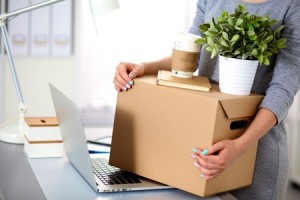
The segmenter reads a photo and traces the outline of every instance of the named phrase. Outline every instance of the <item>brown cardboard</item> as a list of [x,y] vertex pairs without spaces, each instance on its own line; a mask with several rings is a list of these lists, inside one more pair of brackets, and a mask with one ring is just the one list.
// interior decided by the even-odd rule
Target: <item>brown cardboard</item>
[[230,130],[231,122],[242,121],[246,121],[249,126],[263,97],[262,95],[237,96],[220,93],[217,87],[214,84],[211,92],[205,92],[161,86],[156,85],[156,77],[152,76],[146,76],[135,80],[134,88],[127,92],[119,93],[117,102],[110,159],[110,164],[154,180],[186,191],[203,197],[250,185],[252,181],[257,144],[252,147],[242,156],[238,159],[218,177],[209,181],[204,180],[200,176],[200,172],[193,166],[192,152],[193,148],[198,147],[203,149],[221,140],[238,137],[245,131],[246,127],[234,130]]
[[161,70],[158,72],[157,79],[157,85],[160,85],[174,87],[180,88],[197,90],[202,91],[209,91],[211,87],[211,85],[208,78],[207,77],[197,76],[193,76],[190,78],[180,78],[173,75],[172,72],[168,71]]
[[172,54],[172,69],[180,71],[189,72],[194,72],[196,68],[196,64],[199,56],[199,52],[193,52],[183,51],[175,49],[173,49]]

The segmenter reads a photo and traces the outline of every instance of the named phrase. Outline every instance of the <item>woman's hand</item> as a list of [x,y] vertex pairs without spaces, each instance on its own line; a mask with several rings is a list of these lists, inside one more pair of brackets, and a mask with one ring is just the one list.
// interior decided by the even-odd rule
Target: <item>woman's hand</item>
[[194,159],[194,164],[200,171],[202,177],[208,180],[214,178],[224,171],[227,167],[231,165],[233,161],[246,152],[249,147],[254,144],[274,126],[275,126],[278,120],[275,114],[270,110],[266,108],[260,108],[257,113],[253,121],[244,133],[238,138],[234,140],[224,140],[219,142],[204,150],[197,148],[193,149],[194,153],[191,155]]
[[203,150],[196,148],[193,149],[194,153],[193,152],[192,156],[194,159],[194,164],[199,170],[201,174],[201,177],[206,179],[207,181],[216,177],[226,169],[235,160],[244,152],[238,145],[236,140],[225,140],[217,143],[213,145],[207,149]]
[[144,74],[144,65],[142,64],[138,64],[121,62],[116,68],[115,76],[114,77],[113,82],[115,86],[115,89],[120,92],[129,90],[133,85],[134,84],[133,79]]

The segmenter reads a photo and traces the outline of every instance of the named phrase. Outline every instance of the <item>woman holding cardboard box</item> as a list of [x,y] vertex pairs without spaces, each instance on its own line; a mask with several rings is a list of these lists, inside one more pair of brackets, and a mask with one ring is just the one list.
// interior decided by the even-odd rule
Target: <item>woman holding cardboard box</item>
[[[188,32],[199,35],[198,26],[214,17],[218,16],[222,10],[227,10],[230,14],[239,3],[244,4],[249,12],[262,15],[270,15],[270,19],[279,19],[279,25],[283,24],[285,27],[282,33],[287,40],[286,44],[286,48],[282,49],[276,57],[271,57],[271,64],[267,68],[263,66],[258,68],[252,89],[252,92],[265,95],[254,120],[242,136],[236,139],[221,141],[205,149],[200,149],[196,147],[190,151],[194,160],[194,164],[199,170],[199,178],[212,179],[217,176],[241,155],[254,143],[259,141],[254,177],[252,185],[246,188],[232,191],[232,194],[239,199],[255,199],[259,200],[264,199],[284,199],[288,178],[288,154],[286,133],[283,120],[286,116],[296,94],[300,87],[300,14],[298,11],[300,8],[300,1],[296,0],[280,1],[282,0],[219,0],[213,1],[199,0],[197,4],[197,13],[192,26]],[[155,74],[160,70],[171,70],[171,56],[169,56],[157,61],[141,63],[137,64],[133,63],[120,63],[116,69],[114,80],[116,90],[120,92],[134,88],[134,78],[147,74]],[[218,83],[218,63],[217,58],[211,60],[209,55],[205,50],[201,50],[198,63],[199,75],[209,77],[213,83]]]

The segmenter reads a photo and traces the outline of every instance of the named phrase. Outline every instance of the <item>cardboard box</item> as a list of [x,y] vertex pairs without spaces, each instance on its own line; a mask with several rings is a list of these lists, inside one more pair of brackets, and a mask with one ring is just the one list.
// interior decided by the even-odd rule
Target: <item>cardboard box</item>
[[193,148],[198,147],[203,149],[221,140],[237,138],[243,133],[251,122],[263,98],[261,95],[237,96],[220,93],[217,86],[213,85],[211,92],[204,92],[161,86],[156,85],[156,77],[152,76],[146,76],[135,80],[134,88],[126,92],[119,93],[117,101],[110,159],[110,164],[140,175],[203,197],[247,186],[251,184],[252,180],[256,155],[257,144],[253,146],[242,156],[238,159],[218,177],[209,181],[204,180],[200,176],[200,172],[194,167],[192,158]]
[[63,143],[60,132],[57,119],[54,117],[25,117],[24,128],[24,138],[25,136],[24,145],[24,150],[29,158],[34,158],[55,157],[63,157]]

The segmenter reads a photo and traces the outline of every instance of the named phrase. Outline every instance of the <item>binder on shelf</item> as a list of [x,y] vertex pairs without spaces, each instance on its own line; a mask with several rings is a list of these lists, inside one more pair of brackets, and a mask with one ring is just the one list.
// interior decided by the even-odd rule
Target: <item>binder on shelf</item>
[[72,0],[66,0],[62,2],[51,6],[51,30],[52,28],[51,37],[51,55],[56,56],[69,56],[72,52]]
[[[41,8],[30,12],[31,29],[30,40],[30,54],[34,56],[48,56],[50,52],[49,40],[50,30],[49,21],[50,23],[50,8],[51,7],[48,6]],[[31,0],[31,4],[36,4],[44,1],[46,0]]]
[[[24,13],[21,15],[16,17],[9,21],[8,26],[8,31],[10,39],[11,49],[14,55],[19,56],[25,56],[29,55],[29,51],[28,53],[29,47],[29,13]],[[23,1],[17,0],[9,0],[8,3],[8,12],[9,12],[20,9],[21,8],[27,7],[31,4],[29,4],[29,0],[21,0]]]

